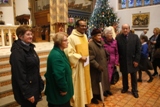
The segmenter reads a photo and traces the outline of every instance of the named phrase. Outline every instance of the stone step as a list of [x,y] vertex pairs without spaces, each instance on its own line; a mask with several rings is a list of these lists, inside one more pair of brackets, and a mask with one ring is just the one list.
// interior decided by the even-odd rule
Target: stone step
[[[13,95],[12,86],[13,85],[10,84],[0,87],[0,99],[5,97],[8,96]],[[44,81],[45,84],[45,77],[43,76],[41,76]]]
[[[0,77],[7,76],[7,75],[11,75],[11,67],[6,67],[8,68],[4,68],[0,70]],[[46,67],[46,62],[48,61],[44,60],[42,61],[40,61],[40,68],[42,68]],[[43,57],[46,58],[46,56]]]
[[[0,61],[0,65],[4,65],[9,64],[9,58],[8,60],[5,60],[3,61],[4,60]],[[47,59],[48,55],[49,54],[44,55],[46,54],[43,55],[43,53],[40,57],[39,55],[39,59]],[[8,57],[9,57],[9,56],[8,55]]]
[[9,60],[4,61],[0,62],[0,65],[4,65],[9,63]]
[[9,76],[4,76],[0,78],[0,82],[6,81],[11,79],[11,75],[7,75]]
[[47,50],[43,51],[37,51],[37,53],[39,57],[45,55],[49,55],[49,54],[51,50]]
[[[5,71],[2,69],[6,69],[10,67],[11,67],[9,61],[9,55],[4,55],[6,56],[0,56],[0,76],[4,75],[8,75],[8,73],[1,74],[1,72]],[[37,53],[39,56],[40,62],[47,61],[48,56],[49,52],[49,50],[45,51],[40,51]],[[45,65],[43,66],[41,66],[41,68],[45,67]],[[44,63],[43,62],[43,64],[44,64]]]
[[7,76],[0,77],[0,87],[10,84],[11,84],[11,75],[7,75]]
[[[9,63],[1,63],[0,68],[1,69],[7,68],[12,66],[9,65],[11,64]],[[5,60],[5,62],[6,62],[6,61]]]
[[45,68],[47,65],[47,60],[43,61],[40,61],[40,69],[43,68]]
[[[0,77],[0,87],[10,84],[11,84],[11,75],[6,75],[8,76],[4,76]],[[44,67],[40,69],[41,76],[42,74],[43,76],[46,71],[46,67]],[[46,65],[46,64],[45,63],[45,65]]]
[[[11,68],[10,67],[12,66],[8,63],[0,65],[0,69]],[[46,66],[46,61],[43,61],[39,63],[43,65],[44,66],[39,66],[42,68]],[[1,71],[2,70],[0,70],[0,71]]]
[[12,85],[10,84],[8,85],[6,85],[0,88],[0,98],[2,98],[13,94],[12,89]]
[[48,55],[42,55],[44,56],[39,56],[40,62],[43,61],[47,61]]
[[[10,64],[9,63],[9,58],[8,60],[4,60],[0,61],[0,65]],[[40,57],[39,55],[39,59],[47,59],[48,55],[49,54],[44,55],[46,54],[43,55],[43,53]],[[8,57],[9,57],[9,56],[8,55]]]
[[19,105],[15,102],[14,97],[13,95],[9,95],[11,96],[7,96],[0,99],[0,107],[9,107],[10,106],[11,107],[12,104],[12,107],[18,106]]
[[[10,91],[11,89],[12,91],[12,87],[11,84],[10,84],[0,87],[0,94],[6,92]],[[45,80],[45,79],[44,75],[41,75],[42,79]],[[45,74],[45,71],[40,72],[44,74]],[[10,75],[10,77],[11,77],[11,76]],[[7,76],[7,78],[8,78],[8,77]]]
[[9,60],[9,55],[2,55],[4,56],[0,56],[0,62],[7,61]]
[[[45,50],[41,51],[37,51],[37,53],[39,57],[43,56],[47,56],[48,57],[50,50]],[[9,61],[10,55],[11,54],[7,55],[1,55],[0,58],[0,63],[5,61]]]
[[11,68],[9,66],[8,68],[4,68],[0,70],[0,77],[4,76],[11,75]]

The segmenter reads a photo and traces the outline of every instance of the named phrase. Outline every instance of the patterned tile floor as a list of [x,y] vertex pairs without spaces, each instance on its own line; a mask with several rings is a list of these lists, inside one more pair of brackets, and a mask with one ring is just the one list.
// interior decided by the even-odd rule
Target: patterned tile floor
[[[143,72],[143,79],[142,83],[138,83],[139,98],[134,98],[131,92],[131,85],[129,84],[130,87],[128,92],[124,94],[121,93],[122,83],[121,78],[120,80],[116,85],[112,85],[111,88],[111,92],[112,90],[113,95],[105,98],[104,106],[103,105],[101,101],[99,105],[91,104],[88,107],[160,107],[160,78],[157,76],[155,76],[153,81],[150,83],[147,82],[147,81],[149,78],[145,72]],[[151,72],[153,72],[152,70]],[[130,79],[130,76],[129,77]]]
[[[104,102],[104,106],[103,105],[103,103],[99,101],[99,103],[98,105],[94,104],[88,104],[87,107],[154,107],[160,107],[160,78],[157,76],[156,75],[151,83],[148,83],[147,81],[149,78],[145,72],[143,72],[142,75],[143,75],[143,79],[142,83],[138,83],[139,97],[140,98],[134,98],[131,92],[131,87],[130,87],[128,92],[124,94],[121,93],[122,84],[121,77],[119,81],[116,85],[112,85],[111,88],[111,90],[113,94],[112,96],[106,97]],[[44,97],[42,101],[38,103],[37,107],[47,107],[46,97]],[[131,86],[130,84],[130,80],[129,82],[129,86]],[[154,72],[152,71],[151,71],[152,73]],[[129,77],[130,79],[130,76]]]

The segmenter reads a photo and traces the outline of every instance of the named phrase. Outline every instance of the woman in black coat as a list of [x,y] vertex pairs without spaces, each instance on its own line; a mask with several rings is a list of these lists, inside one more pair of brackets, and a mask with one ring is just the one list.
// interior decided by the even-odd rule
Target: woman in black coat
[[12,80],[12,87],[15,100],[22,106],[20,107],[36,107],[37,102],[41,99],[41,91],[43,90],[44,86],[43,80],[41,78],[39,68],[39,58],[34,49],[35,45],[32,44],[33,35],[30,27],[23,25],[25,26],[21,26],[16,29],[16,33],[18,37],[18,40],[15,40],[13,44],[12,43],[11,51],[10,60],[12,76],[11,78]]
[[153,32],[154,34],[154,35],[150,37],[149,41],[149,45],[150,59],[152,62],[153,67],[154,71],[153,75],[151,76],[154,76],[158,74],[157,70],[157,66],[159,66],[160,68],[160,58],[154,57],[154,53],[159,47],[160,49],[160,39],[159,28],[154,28]]

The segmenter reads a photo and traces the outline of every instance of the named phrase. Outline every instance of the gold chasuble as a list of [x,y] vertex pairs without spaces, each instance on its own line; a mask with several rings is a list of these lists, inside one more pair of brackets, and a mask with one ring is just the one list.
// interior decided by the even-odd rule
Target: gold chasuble
[[69,44],[67,49],[65,49],[65,53],[66,53],[69,59],[72,69],[72,76],[73,80],[74,92],[73,100],[71,100],[71,105],[74,107],[85,107],[85,104],[89,104],[92,98],[92,92],[91,85],[90,74],[89,63],[84,65],[84,63],[78,60],[83,56],[89,56],[88,46],[88,42],[87,37],[85,34],[82,34],[75,29],[74,29],[71,34],[68,38]]

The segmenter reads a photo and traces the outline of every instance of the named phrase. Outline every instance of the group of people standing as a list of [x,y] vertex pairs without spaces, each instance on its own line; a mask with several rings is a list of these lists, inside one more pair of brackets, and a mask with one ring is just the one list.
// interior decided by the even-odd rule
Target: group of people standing
[[[141,50],[141,45],[146,43],[145,38],[142,38],[143,42],[141,43],[140,42],[139,38],[136,34],[130,33],[130,26],[127,24],[122,25],[122,33],[118,34],[115,39],[113,36],[113,29],[110,27],[105,28],[103,32],[98,29],[94,29],[91,33],[92,39],[89,43],[85,33],[87,29],[87,25],[84,20],[80,19],[75,23],[76,27],[72,32],[69,37],[65,32],[59,32],[54,35],[53,39],[54,43],[54,47],[50,52],[47,61],[47,70],[45,74],[46,82],[45,94],[48,102],[48,107],[83,107],[87,104],[92,103],[98,104],[101,99],[100,92],[99,81],[102,85],[103,95],[106,97],[113,94],[110,90],[110,84],[113,72],[115,66],[119,66],[122,74],[122,88],[121,93],[125,93],[129,90],[128,81],[128,72],[131,76],[132,93],[135,98],[139,97],[138,93],[137,84],[137,72],[139,69],[142,51]],[[23,107],[36,107],[37,102],[41,99],[41,93],[44,88],[44,83],[40,76],[39,65],[39,60],[38,56],[35,51],[32,42],[33,37],[31,28],[24,25],[17,28],[16,33],[18,37],[18,40],[15,40],[12,46],[11,51],[10,61],[12,74],[12,84],[14,96],[17,102]],[[156,38],[152,38],[153,43],[158,43],[160,42],[155,42]],[[158,48],[159,44],[154,47]]]

